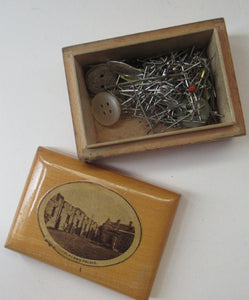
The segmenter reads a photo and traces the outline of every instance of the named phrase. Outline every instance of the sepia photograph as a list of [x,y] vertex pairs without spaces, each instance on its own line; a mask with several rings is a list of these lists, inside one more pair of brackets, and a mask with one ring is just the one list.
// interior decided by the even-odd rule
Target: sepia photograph
[[141,226],[137,214],[131,205],[122,197],[118,194],[108,189],[96,184],[87,182],[73,182],[57,187],[45,195],[42,200],[39,209],[38,216],[40,226],[46,241],[53,246],[55,250],[64,256],[81,263],[93,265],[106,265],[118,263],[126,259],[133,254],[139,244],[141,237]]

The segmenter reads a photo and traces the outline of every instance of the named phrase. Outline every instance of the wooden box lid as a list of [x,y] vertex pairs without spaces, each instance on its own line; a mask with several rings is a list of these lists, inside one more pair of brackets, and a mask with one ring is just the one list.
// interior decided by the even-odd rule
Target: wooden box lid
[[88,164],[80,162],[76,159],[42,148],[38,148],[31,170],[6,243],[7,248],[17,251],[77,275],[100,284],[137,299],[148,299],[167,237],[175,214],[180,195],[152,185]]

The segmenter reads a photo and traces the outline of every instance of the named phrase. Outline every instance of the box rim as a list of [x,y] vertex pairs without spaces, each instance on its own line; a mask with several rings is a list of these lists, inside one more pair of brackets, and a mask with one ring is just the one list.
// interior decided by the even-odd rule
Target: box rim
[[[130,138],[129,140],[108,141],[108,142],[88,144],[84,141],[79,141],[79,135],[84,135],[83,130],[77,127],[77,123],[74,115],[76,114],[71,107],[74,125],[75,137],[79,159],[89,161],[122,154],[139,152],[161,148],[214,140],[245,134],[245,126],[238,91],[237,84],[234,72],[229,43],[226,31],[224,18],[217,18],[183,25],[132,34],[119,37],[80,44],[63,48],[63,56],[65,61],[66,54],[72,57],[87,53],[108,49],[108,44],[114,41],[112,48],[114,49],[122,46],[126,46],[140,44],[140,39],[147,36],[146,40],[143,40],[142,43],[173,37],[210,30],[217,31],[218,40],[222,40],[225,44],[225,50],[224,45],[220,45],[227,81],[233,80],[233,87],[228,86],[228,90],[234,110],[235,123],[231,122],[230,124],[220,123],[222,124],[210,131],[210,128],[205,128],[209,135],[205,138],[197,138],[194,142],[190,141],[181,143],[176,142],[172,144],[172,140],[167,146],[167,141],[170,136],[176,135],[176,133],[160,137],[156,136]],[[204,130],[199,128],[193,132],[182,132],[182,134],[187,134],[189,138],[195,137],[195,134]],[[135,42],[134,40],[128,44],[123,40],[126,38],[133,38],[138,37]],[[141,140],[149,141],[158,141],[157,145],[153,142],[148,145],[141,143]],[[125,144],[129,145],[122,150],[117,146]],[[82,46],[86,47],[85,52],[79,52]],[[225,60],[229,62],[230,66],[228,70]],[[131,149],[133,143],[137,149]],[[112,151],[107,147],[112,146]],[[177,36],[175,31],[179,31]],[[181,136],[180,132],[176,136]],[[158,38],[161,32],[162,36]]]

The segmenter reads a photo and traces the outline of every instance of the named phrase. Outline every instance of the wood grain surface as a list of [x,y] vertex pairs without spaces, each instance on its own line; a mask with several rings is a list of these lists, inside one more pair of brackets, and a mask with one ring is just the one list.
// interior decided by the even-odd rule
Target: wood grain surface
[[[173,220],[177,207],[180,195],[152,185],[103,169],[98,168],[90,164],[80,162],[76,159],[39,147],[34,160],[6,243],[6,247],[62,269],[115,290],[136,299],[148,299],[160,260]],[[56,187],[75,182],[88,182],[99,185],[106,189],[110,190],[126,200],[136,213],[141,225],[141,240],[135,252],[125,260],[111,266],[90,266],[83,263],[71,260],[54,250],[54,246],[48,243],[41,230],[38,220],[38,210],[44,196]]]

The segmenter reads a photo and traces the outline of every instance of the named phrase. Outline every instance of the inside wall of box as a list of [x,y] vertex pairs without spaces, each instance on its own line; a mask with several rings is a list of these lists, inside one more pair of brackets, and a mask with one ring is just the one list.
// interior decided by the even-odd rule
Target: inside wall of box
[[[148,139],[161,136],[176,135],[184,133],[227,126],[234,124],[235,119],[231,100],[228,85],[218,34],[215,29],[212,29],[183,35],[175,37],[169,37],[133,45],[129,45],[129,41],[127,41],[127,46],[118,47],[118,44],[106,49],[101,49],[101,43],[98,50],[90,53],[86,53],[74,56],[74,60],[78,90],[78,100],[82,110],[80,115],[86,147],[91,148],[143,139]],[[211,57],[211,67],[215,83],[217,98],[217,105],[219,113],[223,115],[220,122],[221,123],[192,128],[182,129],[174,128],[162,133],[145,135],[148,129],[146,121],[142,121],[138,119],[134,118],[121,117],[118,123],[110,127],[101,126],[94,118],[91,111],[91,101],[85,84],[84,75],[84,71],[88,65],[102,63],[111,60],[121,60],[125,58],[127,60],[139,57],[148,57],[156,55],[164,55],[169,53],[173,50],[178,50],[194,46],[201,49],[206,48],[208,57]]]

